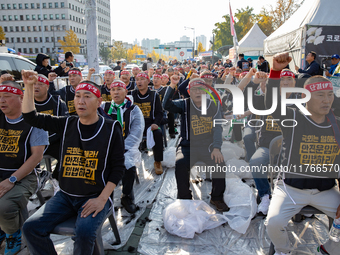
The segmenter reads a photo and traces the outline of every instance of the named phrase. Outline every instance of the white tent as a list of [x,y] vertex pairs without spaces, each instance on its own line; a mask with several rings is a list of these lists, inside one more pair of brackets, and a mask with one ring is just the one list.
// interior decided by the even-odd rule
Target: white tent
[[263,43],[264,41],[267,37],[262,31],[256,22],[251,29],[248,32],[242,39],[239,43],[237,50],[238,53],[244,53],[245,55],[252,56],[258,56],[263,55]]
[[340,16],[337,11],[339,0],[309,0],[304,2],[302,6],[282,25],[268,37],[264,42],[264,53],[266,57],[270,57],[277,53],[289,51],[297,64],[303,67],[306,53],[313,50],[317,53],[319,63],[322,58],[330,56],[335,53],[340,54]]

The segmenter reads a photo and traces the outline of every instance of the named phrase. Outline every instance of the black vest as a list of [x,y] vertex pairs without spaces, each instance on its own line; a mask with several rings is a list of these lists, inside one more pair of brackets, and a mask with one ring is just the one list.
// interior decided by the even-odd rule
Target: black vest
[[165,93],[167,89],[167,87],[162,86],[157,90],[153,87],[155,86],[152,86],[152,90],[156,91],[158,94],[160,98],[161,103],[162,103]]
[[5,114],[0,111],[0,177],[4,179],[8,178],[13,172],[20,168],[23,164],[31,155],[29,140],[33,127],[26,123],[23,118],[15,123],[9,123]]
[[107,87],[105,83],[104,85],[102,85],[100,89],[101,91],[101,96],[104,102],[107,101],[111,102],[112,98],[111,97],[110,91]]
[[110,170],[110,166],[107,165],[107,159],[109,152],[110,144],[114,129],[115,121],[110,120],[100,116],[99,121],[99,127],[97,132],[90,139],[82,139],[79,124],[79,117],[69,117],[66,122],[64,132],[64,136],[62,140],[62,156],[59,173],[59,184],[62,191],[70,195],[83,197],[100,194],[105,186],[105,178]]
[[155,113],[154,115],[155,107],[156,91],[151,91],[153,90],[148,89],[148,91],[145,95],[141,96],[138,92],[140,91],[136,90],[132,91],[133,101],[134,99],[134,104],[138,106],[141,110],[142,111],[145,122],[145,124],[146,128],[149,124],[153,122],[155,118]]
[[[130,105],[129,108],[127,108],[123,114],[123,125],[122,129],[124,140],[129,134],[130,126],[131,124],[130,119],[131,111],[137,106],[133,105]],[[106,102],[108,103],[105,103],[104,110],[107,114],[110,108],[111,103],[110,102]],[[111,113],[111,115],[109,115],[113,120],[117,120],[117,113],[115,112],[116,113]],[[128,101],[127,104],[132,102]]]
[[129,85],[125,88],[129,91],[131,91],[135,90],[135,85],[136,87],[135,82],[136,81],[131,81],[130,79]]
[[69,114],[72,115],[77,115],[74,103],[75,91],[73,87],[71,86],[67,86],[65,87],[66,91],[66,95],[65,102],[68,108]]
[[[276,137],[282,134],[280,126],[278,125],[276,121],[272,121],[273,119],[274,118],[270,115],[265,115],[267,116],[262,116],[261,120],[262,120],[264,124],[263,125],[261,128],[259,136],[259,147],[264,147],[269,148],[270,142]],[[253,122],[252,120],[252,125],[256,125],[254,120]],[[267,119],[268,121],[265,120]]]

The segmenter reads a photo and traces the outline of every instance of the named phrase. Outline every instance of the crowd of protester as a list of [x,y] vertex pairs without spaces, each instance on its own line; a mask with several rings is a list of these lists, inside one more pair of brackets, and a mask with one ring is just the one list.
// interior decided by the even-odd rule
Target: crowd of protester
[[[282,134],[282,149],[279,161],[281,165],[303,167],[303,173],[280,173],[273,194],[266,174],[260,171],[252,173],[259,196],[258,213],[267,216],[266,222],[267,232],[276,249],[276,254],[289,254],[294,250],[288,239],[287,229],[288,221],[306,205],[311,205],[333,218],[340,217],[340,194],[336,186],[337,176],[310,173],[305,165],[326,165],[327,169],[340,163],[339,149],[340,135],[338,115],[339,109],[339,99],[334,95],[332,83],[325,77],[340,76],[339,55],[335,54],[331,57],[332,66],[322,77],[323,70],[316,61],[316,52],[311,52],[306,56],[307,65],[303,70],[296,65],[293,71],[289,66],[292,59],[287,52],[273,56],[272,68],[262,55],[257,60],[240,55],[235,67],[229,59],[213,63],[201,61],[181,61],[173,60],[168,63],[160,59],[154,66],[150,58],[141,69],[136,67],[129,71],[125,69],[126,63],[120,61],[115,69],[121,71],[118,78],[113,70],[105,71],[103,84],[97,84],[91,81],[91,75],[97,71],[91,67],[87,77],[83,77],[80,69],[73,66],[73,53],[65,53],[65,60],[53,71],[48,64],[48,55],[38,54],[36,71],[22,70],[22,76],[25,90],[7,73],[0,77],[0,133],[1,140],[0,167],[0,243],[6,242],[5,255],[14,254],[20,251],[22,231],[31,254],[56,254],[53,243],[49,236],[55,226],[77,214],[74,254],[92,254],[97,228],[113,204],[111,194],[121,180],[123,185],[121,203],[128,213],[136,212],[133,189],[136,173],[136,167],[133,160],[136,150],[144,151],[148,148],[153,151],[155,174],[160,175],[164,172],[162,165],[165,133],[169,133],[170,139],[180,138],[176,153],[175,174],[179,199],[192,199],[189,171],[199,161],[211,165],[226,166],[221,150],[222,144],[227,138],[222,136],[223,125],[211,125],[217,119],[247,119],[247,126],[234,125],[231,140],[245,150],[245,159],[251,167],[261,167],[269,164],[269,146],[271,141]],[[49,155],[59,161],[52,176],[59,181],[60,190],[26,221],[21,229],[19,222],[19,212],[27,203],[29,198],[36,190],[35,168],[44,155]],[[246,99],[250,97],[256,110],[271,109],[275,92],[278,99],[276,111],[266,115],[255,115],[250,111],[248,100],[244,100],[244,114],[240,116],[233,115],[233,95],[230,90],[217,89],[222,99],[222,104],[212,104],[212,98],[206,97],[206,114],[202,109],[202,96],[207,88],[213,88],[215,84],[231,84],[242,91]],[[219,211],[224,212],[230,209],[223,200],[225,189],[225,176],[214,172],[212,179],[211,204]],[[286,116],[281,115],[281,99],[307,99],[304,106],[311,115],[306,115],[297,104],[288,105]],[[316,248],[320,254],[336,254],[338,245],[330,241]],[[57,90],[53,84],[57,76],[67,76],[69,85]],[[281,95],[281,88],[304,88],[310,93],[292,92]],[[293,128],[282,125],[284,119],[295,120],[298,124]],[[250,120],[264,123],[257,133]]]

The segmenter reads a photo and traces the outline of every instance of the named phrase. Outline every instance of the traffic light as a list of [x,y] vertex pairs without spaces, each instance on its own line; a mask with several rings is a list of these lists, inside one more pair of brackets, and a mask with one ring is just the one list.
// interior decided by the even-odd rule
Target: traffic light
[[164,47],[164,49],[170,49],[170,47]]
[[153,49],[159,49],[159,47],[153,47]]
[[177,47],[174,49],[181,49],[181,47]]

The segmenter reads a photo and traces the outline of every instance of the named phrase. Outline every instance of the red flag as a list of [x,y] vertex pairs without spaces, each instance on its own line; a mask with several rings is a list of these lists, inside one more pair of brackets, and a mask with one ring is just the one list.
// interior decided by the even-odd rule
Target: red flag
[[230,15],[230,21],[231,31],[231,35],[234,37],[236,34],[234,26],[234,21],[231,8],[230,2],[229,1]]

